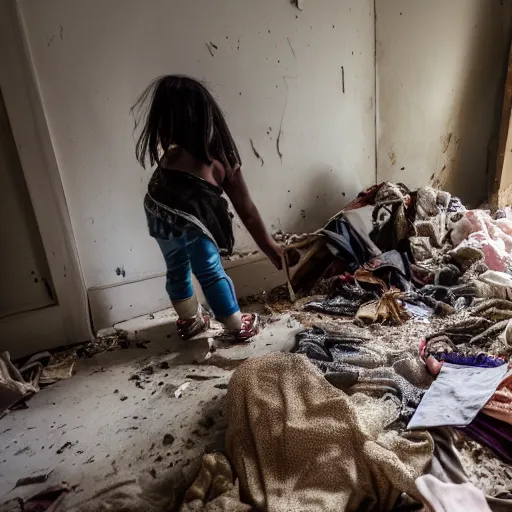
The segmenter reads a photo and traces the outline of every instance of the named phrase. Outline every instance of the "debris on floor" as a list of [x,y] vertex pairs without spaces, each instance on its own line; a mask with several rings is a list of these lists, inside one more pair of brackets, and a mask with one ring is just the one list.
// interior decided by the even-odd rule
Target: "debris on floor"
[[[413,191],[401,184],[385,183],[366,190],[313,234],[290,235],[280,232],[274,235],[284,246],[288,285],[240,302],[243,309],[260,311],[263,329],[252,343],[229,347],[205,338],[198,353],[192,340],[138,359],[101,398],[128,413],[117,418],[116,431],[131,446],[137,437],[148,444],[130,458],[126,475],[139,478],[104,482],[104,489],[56,511],[87,512],[113,510],[183,511],[320,510],[401,512],[422,509],[460,512],[512,510],[512,279],[512,207],[497,211],[469,210],[451,194],[428,187]],[[127,334],[117,334],[73,353],[84,362],[120,348],[134,347]],[[61,457],[82,456],[84,443],[73,433],[51,446]],[[156,415],[165,416],[164,425],[149,438],[147,433]],[[109,368],[98,363],[88,378],[104,379]],[[93,467],[100,453],[85,453],[79,464]],[[119,452],[111,465],[112,475],[119,478]],[[15,449],[21,458],[33,449],[19,444]],[[34,393],[27,379],[17,393]],[[51,365],[69,360],[63,355]]]
[[17,405],[21,402],[27,399],[38,391],[38,388],[31,383],[25,381],[18,368],[11,362],[9,353],[5,352],[0,355],[0,418],[10,408]]
[[72,490],[65,484],[58,484],[46,488],[29,497],[28,499],[16,498],[0,505],[0,512],[50,512],[57,511],[62,503],[67,493]]
[[146,349],[149,342],[148,340],[138,339],[137,337],[131,338],[127,332],[123,330],[115,329],[113,333],[98,337],[94,340],[74,347],[77,357],[82,358],[82,357],[89,358],[106,351],[112,351],[133,348]]
[[26,401],[43,387],[54,384],[59,381],[71,378],[73,375],[77,359],[82,358],[89,358],[106,351],[112,351],[131,348],[147,348],[148,341],[130,339],[126,331],[116,330],[111,334],[97,338],[90,342],[78,344],[71,348],[56,350],[51,353],[47,351],[38,353],[25,360],[17,361],[13,363],[8,352],[0,353],[0,417],[11,409],[22,406],[26,406]]
[[22,487],[28,485],[38,484],[46,482],[51,473],[52,472],[48,473],[43,473],[19,479],[16,483],[15,487]]

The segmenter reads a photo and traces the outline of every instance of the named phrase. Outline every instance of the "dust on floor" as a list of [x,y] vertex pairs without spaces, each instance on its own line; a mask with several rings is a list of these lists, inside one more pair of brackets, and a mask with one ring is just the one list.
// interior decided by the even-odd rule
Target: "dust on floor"
[[250,344],[218,349],[211,353],[211,338],[204,337],[184,343],[177,337],[174,325],[175,318],[169,310],[133,320],[116,326],[129,332],[131,337],[150,341],[145,348],[133,348],[102,353],[88,359],[79,359],[76,373],[72,378],[44,389],[27,402],[28,408],[11,412],[0,421],[0,503],[17,496],[26,497],[42,487],[36,484],[13,489],[20,478],[51,473],[43,486],[66,482],[75,490],[67,498],[68,505],[87,498],[110,483],[135,478],[143,471],[150,478],[158,478],[170,467],[188,465],[208,448],[222,447],[225,428],[223,401],[232,370],[245,359],[273,352],[290,350],[300,326],[286,314],[272,320],[258,337]]
[[[370,343],[400,351],[416,351],[422,337],[461,317],[446,320],[434,318],[428,324],[411,321],[396,327],[380,326],[358,327],[349,320],[301,311],[301,301],[292,306],[282,289],[270,297],[260,297],[257,304],[245,304],[245,309],[259,307],[265,314],[265,329],[251,344],[212,349],[212,338],[204,337],[184,343],[176,336],[173,313],[166,311],[126,322],[115,327],[128,331],[130,337],[151,342],[131,349],[100,353],[89,359],[79,359],[76,376],[43,390],[28,402],[28,409],[15,411],[1,420],[0,441],[3,448],[0,462],[0,503],[14,496],[26,497],[42,486],[30,486],[13,489],[18,479],[43,473],[51,473],[44,486],[65,482],[75,490],[66,497],[68,505],[84,500],[109,484],[137,477],[142,473],[147,478],[158,478],[171,467],[187,467],[207,449],[222,448],[226,424],[224,401],[228,382],[234,368],[245,359],[278,351],[288,351],[293,347],[295,334],[303,327],[318,325],[330,330],[349,330],[371,338]],[[472,482],[486,493],[492,494],[512,479],[511,470],[486,449],[470,441],[461,439],[459,446],[466,470]]]

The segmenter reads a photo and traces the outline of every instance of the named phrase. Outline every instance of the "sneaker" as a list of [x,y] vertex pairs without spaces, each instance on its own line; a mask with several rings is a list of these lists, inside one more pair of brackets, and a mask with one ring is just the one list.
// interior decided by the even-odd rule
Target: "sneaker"
[[200,310],[196,316],[190,319],[184,320],[178,320],[176,323],[178,333],[183,340],[188,340],[208,330],[211,324],[211,315],[206,309],[200,306]]
[[241,318],[242,322],[242,328],[237,332],[233,333],[235,340],[239,342],[244,342],[248,340],[259,333],[260,327],[260,319],[258,314],[243,313]]

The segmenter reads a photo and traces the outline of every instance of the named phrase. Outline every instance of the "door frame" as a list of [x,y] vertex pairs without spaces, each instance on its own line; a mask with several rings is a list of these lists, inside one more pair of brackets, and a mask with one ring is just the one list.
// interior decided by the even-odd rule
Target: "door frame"
[[[22,313],[6,318],[23,325],[31,324],[30,330],[22,329],[23,347],[16,347],[15,340],[3,339],[0,343],[0,349],[7,349],[15,354],[28,353],[46,348],[88,340],[93,336],[91,326],[87,294],[63,186],[28,43],[21,10],[17,0],[0,0],[0,85],[27,186],[40,232],[59,305],[32,312]],[[42,319],[44,310],[55,308],[48,316],[48,325],[32,325]],[[7,328],[7,332],[18,338],[15,329]],[[6,326],[4,318],[0,323],[3,332]],[[30,341],[30,331],[36,338]]]

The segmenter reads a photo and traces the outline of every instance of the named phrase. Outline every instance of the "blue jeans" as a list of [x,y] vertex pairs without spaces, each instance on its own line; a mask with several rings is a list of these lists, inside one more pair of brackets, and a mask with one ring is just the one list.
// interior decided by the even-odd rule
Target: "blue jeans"
[[148,214],[148,224],[151,235],[156,239],[163,254],[167,266],[166,289],[171,301],[178,302],[192,297],[194,293],[191,276],[191,271],[193,272],[200,284],[208,303],[217,319],[227,318],[240,310],[237,301],[232,281],[227,275],[222,265],[219,252],[214,242],[207,236],[194,227],[182,229],[173,228],[160,219]]

